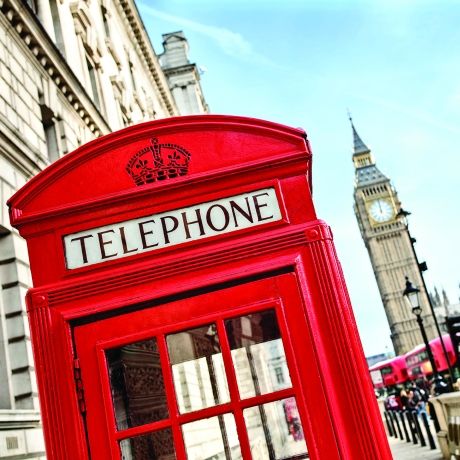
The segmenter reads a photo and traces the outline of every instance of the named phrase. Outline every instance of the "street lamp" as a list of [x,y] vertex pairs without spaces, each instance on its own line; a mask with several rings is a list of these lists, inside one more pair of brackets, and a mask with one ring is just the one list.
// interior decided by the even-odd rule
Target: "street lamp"
[[420,289],[414,287],[406,275],[405,279],[406,281],[406,286],[404,292],[403,290],[403,295],[412,311],[415,314],[417,322],[419,326],[431,366],[433,371],[433,375],[436,381],[438,374],[437,367],[435,363],[431,349],[426,333],[425,329],[423,325],[423,320],[421,316],[422,310],[419,297]]
[[[417,254],[415,248],[416,239],[410,234],[409,229],[408,217],[411,213],[407,211],[402,208],[401,207],[396,216],[401,219],[403,224],[405,227],[411,244],[412,250],[420,276],[426,295],[430,309],[434,322],[440,341],[443,352],[449,371],[451,382],[450,384],[452,385],[454,381],[454,375],[450,360],[442,335],[431,298],[428,292],[424,277],[423,272],[427,270],[427,266],[426,262],[419,262]],[[406,283],[406,289],[407,287],[407,281]]]

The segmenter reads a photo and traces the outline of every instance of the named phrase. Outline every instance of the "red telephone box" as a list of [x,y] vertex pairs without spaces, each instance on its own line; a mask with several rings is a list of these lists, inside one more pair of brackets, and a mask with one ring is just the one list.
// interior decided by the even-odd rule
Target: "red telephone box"
[[260,120],[223,116],[192,116],[155,121],[131,127],[91,142],[46,168],[9,200],[11,222],[27,240],[34,285],[27,297],[48,459],[247,459],[391,459],[329,227],[316,217],[311,196],[311,154],[304,131]]

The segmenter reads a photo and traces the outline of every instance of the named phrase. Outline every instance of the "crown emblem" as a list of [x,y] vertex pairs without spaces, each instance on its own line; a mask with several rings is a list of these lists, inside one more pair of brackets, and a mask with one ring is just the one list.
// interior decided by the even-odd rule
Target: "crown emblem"
[[188,167],[191,155],[182,147],[175,144],[159,144],[157,138],[151,138],[151,145],[142,149],[131,158],[127,164],[126,169],[127,173],[131,176],[136,185],[142,185],[168,179],[186,175],[188,171]]

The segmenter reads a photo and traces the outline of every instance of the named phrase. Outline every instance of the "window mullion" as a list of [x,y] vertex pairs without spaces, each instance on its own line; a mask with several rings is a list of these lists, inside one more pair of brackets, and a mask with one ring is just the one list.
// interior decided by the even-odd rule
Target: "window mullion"
[[172,373],[167,347],[166,340],[164,335],[160,335],[157,337],[158,343],[158,348],[160,356],[161,367],[162,367],[167,402],[173,435],[176,454],[178,460],[186,460],[187,458],[184,445],[181,428],[178,417],[179,417],[179,412],[176,398]]
[[216,321],[218,334],[220,343],[225,370],[226,370],[227,380],[230,396],[230,400],[232,404],[241,452],[244,460],[252,460],[250,444],[245,424],[237,382],[237,380],[227,336],[223,320]]

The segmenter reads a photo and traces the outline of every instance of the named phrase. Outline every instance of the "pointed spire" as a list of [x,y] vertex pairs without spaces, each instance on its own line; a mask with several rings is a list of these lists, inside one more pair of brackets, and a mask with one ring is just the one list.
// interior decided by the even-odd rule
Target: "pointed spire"
[[446,292],[444,288],[442,289],[443,305],[446,306],[450,305],[450,301],[449,300]]
[[435,286],[434,290],[435,292],[434,297],[436,306],[440,306],[441,304],[441,300],[437,287]]
[[370,150],[364,143],[361,139],[354,126],[350,112],[348,112],[349,118],[351,125],[353,133],[354,154],[368,153]]

